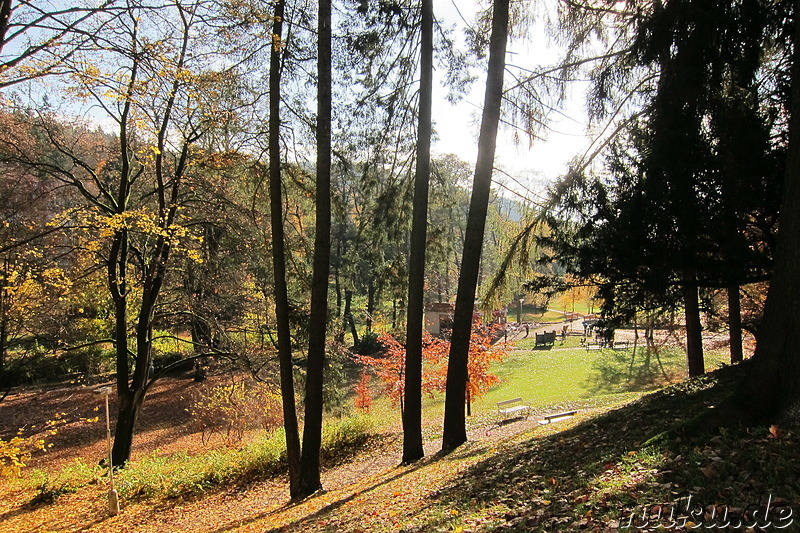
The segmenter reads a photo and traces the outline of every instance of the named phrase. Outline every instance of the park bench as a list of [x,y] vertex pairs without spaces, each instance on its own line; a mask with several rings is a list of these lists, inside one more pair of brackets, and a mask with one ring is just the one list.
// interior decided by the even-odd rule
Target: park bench
[[556,333],[554,330],[553,332],[535,333],[535,347],[545,346],[543,347],[553,346],[555,342]]
[[602,345],[598,342],[589,342],[587,343],[586,344],[586,349],[587,351],[594,350],[600,350],[602,349]]
[[530,406],[524,403],[522,397],[512,399],[499,402],[497,404],[498,412],[503,421],[519,416],[528,417],[530,410]]
[[577,412],[577,410],[572,410],[570,411],[562,412],[548,415],[544,416],[542,420],[538,422],[541,425],[552,423],[553,421],[557,421],[563,418],[573,417]]
[[617,341],[613,343],[612,349],[617,350],[625,350],[629,349],[629,341]]

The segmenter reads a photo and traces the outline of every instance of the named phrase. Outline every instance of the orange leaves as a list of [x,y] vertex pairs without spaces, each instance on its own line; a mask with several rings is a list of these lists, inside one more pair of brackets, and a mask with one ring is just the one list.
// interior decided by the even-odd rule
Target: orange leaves
[[371,376],[363,369],[359,381],[354,388],[356,394],[355,403],[356,408],[364,412],[369,412],[372,405],[372,399],[369,388],[369,383],[371,380]]
[[403,395],[404,387],[405,348],[392,336],[387,334],[382,334],[378,340],[385,348],[385,354],[381,357],[374,357],[354,354],[353,358],[357,362],[372,368],[383,385],[384,392],[394,405],[398,404]]
[[[468,365],[469,379],[469,397],[474,399],[484,394],[493,385],[499,382],[500,378],[490,372],[490,366],[493,362],[502,360],[507,354],[508,350],[505,344],[492,344],[492,329],[475,326],[471,336]],[[405,347],[394,337],[388,334],[382,334],[378,339],[385,348],[384,356],[375,357],[358,355],[352,356],[356,361],[373,369],[383,386],[383,392],[396,406],[401,400],[404,393]],[[424,393],[444,392],[446,384],[447,365],[451,342],[434,336],[427,332],[423,332],[423,365],[422,388]],[[355,390],[359,396],[358,387],[362,386],[361,381]]]

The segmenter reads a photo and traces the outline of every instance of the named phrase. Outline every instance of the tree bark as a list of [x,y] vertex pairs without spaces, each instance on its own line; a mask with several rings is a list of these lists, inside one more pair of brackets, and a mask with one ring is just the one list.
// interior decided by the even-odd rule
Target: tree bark
[[736,418],[745,422],[760,421],[774,421],[783,416],[796,421],[800,416],[800,301],[800,194],[800,46],[800,2],[794,2],[794,48],[791,75],[791,98],[789,124],[789,137],[774,268],[764,312],[764,317],[752,366],[747,378],[742,382],[728,407],[733,407]]
[[738,285],[734,285],[727,288],[728,304],[728,312],[729,338],[731,363],[733,364],[743,361],[742,330],[740,294]]
[[695,276],[693,274],[683,282],[686,284],[682,288],[684,300],[687,362],[688,372],[690,377],[699,376],[705,374],[702,338],[702,329],[698,298],[698,290],[697,285],[693,283]]
[[[281,53],[283,44],[280,40],[280,45],[273,44],[270,55],[269,94],[270,115],[269,120],[269,179],[271,235],[278,355],[280,371],[280,384],[289,476],[290,497],[294,499],[300,496],[300,441],[297,415],[295,405],[294,377],[293,372],[285,250],[285,235],[283,223],[282,171],[280,145]],[[282,30],[285,8],[285,0],[278,0],[275,4],[272,34],[282,40]]]
[[422,434],[422,339],[424,316],[424,292],[430,164],[430,154],[432,131],[433,23],[433,9],[432,0],[421,0],[420,86],[414,198],[410,242],[407,334],[406,335],[405,408],[403,412],[403,425],[404,437],[402,462],[410,463],[424,457]]
[[447,377],[442,447],[443,451],[451,451],[466,442],[465,400],[468,375],[468,357],[472,322],[484,232],[489,200],[497,133],[500,116],[509,12],[509,0],[496,0],[493,4],[492,27],[486,89],[478,147],[478,153],[464,243],[455,310]]
[[305,420],[300,468],[300,496],[309,495],[322,488],[320,477],[320,454],[323,416],[323,374],[325,362],[328,282],[330,267],[331,207],[330,203],[331,155],[331,0],[321,0],[318,4],[318,80],[316,141],[317,145],[316,192],[316,228],[313,264],[310,327],[305,403]]

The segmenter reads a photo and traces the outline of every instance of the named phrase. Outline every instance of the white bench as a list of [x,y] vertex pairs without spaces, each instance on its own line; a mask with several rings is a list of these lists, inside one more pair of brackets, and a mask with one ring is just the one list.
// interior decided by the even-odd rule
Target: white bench
[[570,411],[562,412],[548,415],[544,416],[543,420],[539,421],[539,425],[549,424],[555,421],[559,421],[559,420],[571,417],[576,415],[578,411],[576,410],[572,410]]
[[507,419],[522,415],[523,411],[525,419],[529,416],[530,410],[530,406],[524,403],[522,398],[518,397],[513,399],[497,402],[497,406],[498,412],[503,421]]

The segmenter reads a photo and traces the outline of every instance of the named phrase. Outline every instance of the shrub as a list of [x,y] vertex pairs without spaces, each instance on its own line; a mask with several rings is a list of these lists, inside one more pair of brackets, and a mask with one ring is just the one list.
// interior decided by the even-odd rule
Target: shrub
[[355,346],[354,352],[360,355],[372,355],[376,354],[384,349],[384,345],[380,342],[378,333],[374,331],[366,331],[361,337],[357,346]]
[[[286,470],[285,432],[281,428],[238,449],[222,449],[192,456],[182,452],[168,456],[155,453],[131,464],[120,472],[120,494],[125,498],[180,497],[198,494],[223,484],[240,483],[276,476]],[[370,418],[362,416],[337,421],[326,425],[323,430],[321,457],[324,461],[341,460],[352,455],[370,439],[374,424]]]
[[321,456],[324,461],[340,461],[351,456],[368,442],[374,431],[374,421],[371,417],[364,415],[359,415],[351,417],[344,418],[328,424],[323,427],[321,452]]
[[[125,498],[176,498],[200,494],[221,485],[247,482],[277,476],[286,470],[285,432],[280,428],[235,449],[224,448],[194,455],[183,452],[167,455],[156,452],[130,463],[123,469],[115,470],[118,493]],[[74,461],[58,472],[52,474],[35,470],[31,479],[37,493],[32,503],[50,503],[63,494],[74,492],[82,487],[101,481],[107,470],[98,466],[89,466],[80,461]],[[340,461],[351,456],[370,440],[374,424],[368,416],[358,416],[329,423],[323,429],[321,456],[324,462]]]
[[195,423],[201,431],[203,442],[213,433],[224,433],[226,441],[240,442],[246,430],[261,427],[268,431],[274,430],[282,424],[282,413],[280,396],[267,385],[250,381],[235,381],[229,384],[204,387],[192,404],[190,411]]
[[21,472],[36,451],[44,451],[53,445],[46,442],[47,438],[56,434],[58,426],[64,423],[63,414],[58,414],[53,419],[46,422],[42,432],[24,436],[24,428],[20,429],[15,436],[7,440],[0,439],[0,477],[14,476],[21,477]]

